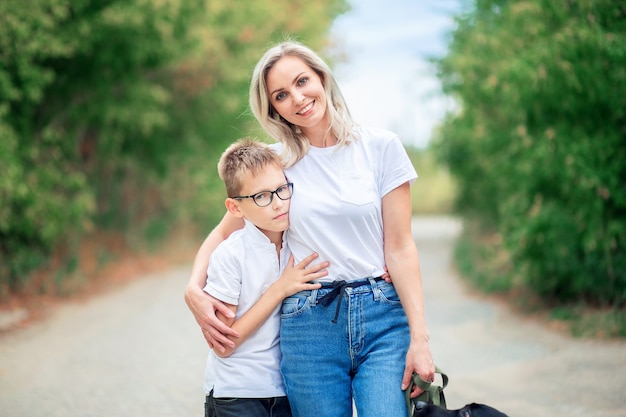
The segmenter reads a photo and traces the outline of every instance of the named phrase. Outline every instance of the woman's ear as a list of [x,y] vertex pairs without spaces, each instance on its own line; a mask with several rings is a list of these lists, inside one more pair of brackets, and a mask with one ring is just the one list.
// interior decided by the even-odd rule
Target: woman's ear
[[228,211],[232,214],[237,217],[243,217],[243,213],[240,210],[239,206],[240,202],[232,198],[227,198],[225,201],[225,205]]

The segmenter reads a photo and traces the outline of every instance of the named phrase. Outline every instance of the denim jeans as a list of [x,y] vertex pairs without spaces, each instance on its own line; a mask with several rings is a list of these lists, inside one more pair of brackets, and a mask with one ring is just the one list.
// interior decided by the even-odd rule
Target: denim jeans
[[[298,293],[284,300],[281,311],[281,341],[282,359],[281,366],[288,396],[294,417],[352,417],[352,400],[354,400],[359,417],[395,417],[407,415],[406,403],[401,387],[406,355],[410,340],[408,322],[398,296],[392,284],[369,279],[370,285],[344,289],[345,293],[326,307],[318,302],[333,289],[326,288]],[[333,322],[336,312],[336,302],[341,302],[337,323]]]
[[[258,398],[214,398],[211,391],[206,397],[205,408],[205,417],[292,417],[289,403],[286,397]],[[249,382],[254,383],[254,381]]]

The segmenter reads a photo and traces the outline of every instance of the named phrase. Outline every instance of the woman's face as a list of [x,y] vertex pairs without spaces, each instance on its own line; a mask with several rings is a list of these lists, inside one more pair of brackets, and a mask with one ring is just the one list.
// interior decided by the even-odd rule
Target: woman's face
[[326,119],[326,94],[320,78],[315,71],[306,64],[301,58],[293,56],[286,56],[278,60],[267,75],[267,93],[274,109],[285,119],[289,122],[300,127],[305,134],[309,131],[316,128],[326,128],[328,123]]

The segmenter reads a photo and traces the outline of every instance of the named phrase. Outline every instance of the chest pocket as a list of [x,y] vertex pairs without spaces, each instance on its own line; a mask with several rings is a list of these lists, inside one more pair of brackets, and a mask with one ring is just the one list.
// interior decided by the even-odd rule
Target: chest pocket
[[373,172],[369,171],[341,171],[341,197],[342,201],[348,203],[356,205],[363,205],[374,202],[377,198],[376,185],[374,178]]

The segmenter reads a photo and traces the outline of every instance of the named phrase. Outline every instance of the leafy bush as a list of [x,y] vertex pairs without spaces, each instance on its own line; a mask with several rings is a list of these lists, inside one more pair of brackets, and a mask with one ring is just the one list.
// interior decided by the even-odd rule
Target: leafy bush
[[512,262],[512,274],[544,297],[565,300],[581,299],[595,303],[622,304],[626,299],[626,106],[626,10],[616,1],[551,2],[546,0],[515,2],[477,0],[474,9],[461,17],[447,56],[438,62],[445,91],[459,100],[459,110],[447,118],[437,145],[438,153],[450,167],[459,184],[458,209],[466,215],[479,220],[486,230],[494,230],[501,235]]
[[182,221],[200,223],[205,233],[223,213],[223,196],[217,189],[215,162],[227,143],[249,132],[252,118],[245,114],[249,71],[267,46],[287,33],[321,50],[332,19],[347,7],[344,0],[326,0],[322,2],[190,0],[50,0],[0,1],[0,209],[0,295],[19,289],[28,278],[28,273],[49,259],[51,252],[71,251],[84,234],[99,229],[116,229],[126,233],[142,232],[145,237],[165,237],[168,227]]

